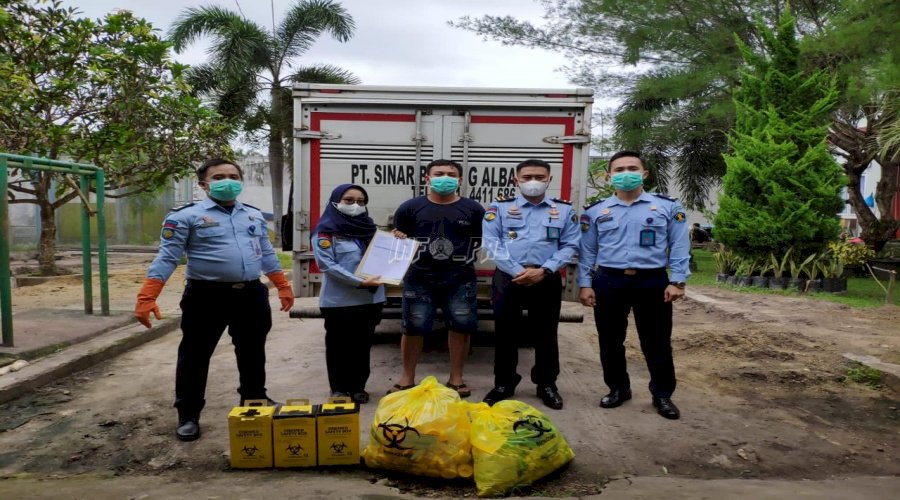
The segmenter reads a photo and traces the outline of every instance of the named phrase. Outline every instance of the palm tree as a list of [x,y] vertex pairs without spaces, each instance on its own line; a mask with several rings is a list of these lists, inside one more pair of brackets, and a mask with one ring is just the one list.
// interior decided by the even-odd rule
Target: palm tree
[[262,130],[267,137],[273,201],[273,214],[277,222],[282,216],[283,178],[285,159],[285,140],[290,141],[292,112],[290,86],[291,82],[346,83],[359,83],[358,78],[348,71],[329,65],[294,66],[295,61],[309,49],[318,37],[327,32],[338,41],[345,42],[352,36],[355,26],[353,19],[341,5],[331,0],[298,0],[288,11],[279,24],[270,31],[234,12],[218,6],[208,6],[185,9],[170,29],[169,37],[176,51],[180,52],[202,35],[211,37],[210,58],[207,62],[190,68],[187,80],[198,94],[209,99],[222,116],[239,124],[250,134]]

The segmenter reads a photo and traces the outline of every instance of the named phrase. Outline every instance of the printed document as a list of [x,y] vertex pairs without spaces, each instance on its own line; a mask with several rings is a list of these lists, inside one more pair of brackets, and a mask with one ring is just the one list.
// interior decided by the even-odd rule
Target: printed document
[[377,231],[371,241],[360,263],[355,271],[355,275],[364,278],[380,276],[379,281],[385,284],[399,285],[418,251],[418,242],[412,238],[400,239],[385,231]]

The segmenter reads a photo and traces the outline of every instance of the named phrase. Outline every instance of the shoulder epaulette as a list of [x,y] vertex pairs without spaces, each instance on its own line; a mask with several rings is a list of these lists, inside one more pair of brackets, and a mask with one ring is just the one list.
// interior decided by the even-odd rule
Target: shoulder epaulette
[[246,203],[242,203],[243,205],[243,206],[260,211],[262,210],[252,205]]
[[562,199],[558,198],[550,198],[555,202],[560,203],[568,205],[572,205],[572,202],[569,200]]
[[657,193],[655,192],[650,194],[665,199],[669,201],[677,201],[677,199],[675,198],[673,198],[661,193]]
[[607,199],[605,198],[601,198],[587,205],[584,205],[584,210],[587,210],[598,204],[599,204],[605,201]]
[[515,197],[498,197],[494,199],[494,202],[499,203],[510,202],[515,200]]
[[173,208],[169,211],[173,212],[177,212],[187,208],[195,205],[195,203],[187,203],[189,204],[182,205],[178,207]]

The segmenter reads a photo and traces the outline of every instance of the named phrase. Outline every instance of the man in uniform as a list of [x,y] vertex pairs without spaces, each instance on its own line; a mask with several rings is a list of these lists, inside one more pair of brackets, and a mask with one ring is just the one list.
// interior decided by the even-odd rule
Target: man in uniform
[[[650,374],[649,388],[652,395],[652,403],[659,414],[668,419],[678,419],[681,413],[671,399],[676,383],[671,344],[672,320],[672,302],[684,296],[685,281],[690,274],[688,267],[690,248],[684,210],[678,201],[659,194],[643,192],[642,184],[648,173],[638,153],[630,151],[620,151],[610,158],[608,175],[616,194],[587,207],[581,218],[582,239],[580,244],[579,273],[580,299],[583,305],[594,307],[604,379],[611,392],[599,402],[602,408],[615,408],[632,397],[630,381],[626,368],[624,343],[629,311],[633,311],[641,346]],[[671,278],[667,274],[666,265],[671,268]]]
[[138,295],[134,316],[150,329],[150,313],[161,319],[156,300],[183,255],[187,254],[186,284],[180,305],[183,312],[181,322],[183,337],[178,349],[175,404],[179,417],[176,435],[180,440],[191,441],[200,437],[199,416],[203,408],[210,359],[223,332],[227,327],[235,349],[240,379],[241,404],[250,399],[268,399],[265,386],[265,339],[272,325],[268,289],[259,279],[261,271],[276,285],[282,311],[290,311],[294,300],[292,290],[282,271],[269,239],[266,222],[258,209],[235,201],[242,188],[242,169],[232,161],[211,158],[197,169],[198,184],[208,195],[208,199],[181,207],[169,213],[163,222],[159,252],[150,266],[143,286]]
[[[531,371],[531,379],[537,386],[537,396],[551,409],[563,409],[563,400],[555,383],[560,371],[557,334],[561,304],[562,279],[558,271],[574,257],[579,241],[578,220],[569,202],[547,197],[545,193],[552,179],[549,163],[529,158],[516,166],[516,181],[520,195],[514,198],[496,200],[486,212],[482,223],[483,245],[497,266],[492,285],[492,303],[495,314],[494,388],[482,400],[490,405],[513,396],[522,377],[517,373],[518,345],[525,331],[532,331],[535,355],[535,363]],[[528,327],[522,323],[522,309],[528,309]]]

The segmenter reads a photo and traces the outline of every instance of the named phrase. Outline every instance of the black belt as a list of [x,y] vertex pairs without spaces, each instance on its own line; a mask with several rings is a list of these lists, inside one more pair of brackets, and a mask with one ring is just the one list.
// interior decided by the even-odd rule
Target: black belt
[[666,267],[661,268],[641,269],[635,268],[623,269],[613,268],[602,266],[598,266],[596,272],[601,275],[604,274],[613,275],[636,276],[641,276],[645,277],[650,276],[656,276],[667,275]]
[[254,285],[261,283],[259,279],[247,281],[233,282],[225,282],[191,279],[186,280],[190,286],[201,288],[233,289],[239,290]]
[[544,266],[541,265],[533,264],[529,265],[525,265],[522,267],[526,268],[535,269],[540,269]]

